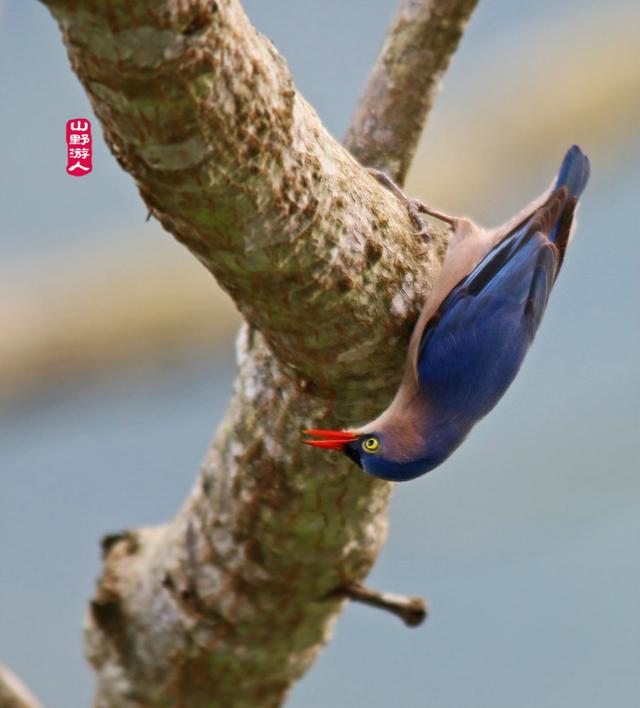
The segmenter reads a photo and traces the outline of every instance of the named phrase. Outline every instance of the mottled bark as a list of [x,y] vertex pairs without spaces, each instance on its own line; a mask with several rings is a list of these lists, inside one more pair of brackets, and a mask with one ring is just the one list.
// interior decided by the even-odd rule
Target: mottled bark
[[13,672],[4,664],[0,663],[0,708],[42,708],[41,704],[38,700]]
[[293,681],[307,669],[329,635],[343,601],[335,590],[361,581],[370,569],[385,535],[389,485],[366,476],[350,464],[300,445],[299,430],[305,424],[337,426],[367,419],[387,403],[397,384],[412,323],[437,267],[436,251],[415,238],[404,208],[331,137],[293,85],[288,70],[271,44],[251,27],[237,0],[127,0],[68,2],[45,0],[60,25],[73,67],[87,91],[113,154],[134,178],[152,214],[208,268],[231,295],[247,320],[238,342],[238,373],[229,410],[214,440],[192,494],[174,521],[163,527],[123,533],[104,539],[105,563],[85,631],[89,657],[98,674],[98,706],[280,706]]
[[383,169],[397,182],[402,183],[411,164],[426,117],[438,93],[442,78],[458,45],[470,16],[479,0],[401,0],[398,11],[388,32],[384,45],[373,69],[346,138],[346,146],[363,164]]

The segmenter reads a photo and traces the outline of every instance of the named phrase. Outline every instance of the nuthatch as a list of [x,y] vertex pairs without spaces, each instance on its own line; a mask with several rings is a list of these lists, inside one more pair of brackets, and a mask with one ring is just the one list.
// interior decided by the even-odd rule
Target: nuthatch
[[[463,441],[473,426],[496,405],[516,376],[538,328],[574,229],[574,216],[578,200],[589,178],[590,162],[578,146],[570,147],[550,188],[504,225],[493,229],[483,229],[468,219],[448,216],[415,201],[406,200],[411,210],[429,214],[448,223],[453,233],[440,274],[423,307],[410,342],[403,378],[393,401],[379,417],[364,426],[343,431],[310,429],[304,432],[319,439],[304,440],[308,445],[342,451],[367,473],[386,480],[403,481],[420,476],[444,462]],[[399,196],[405,197],[395,185],[390,185]]]

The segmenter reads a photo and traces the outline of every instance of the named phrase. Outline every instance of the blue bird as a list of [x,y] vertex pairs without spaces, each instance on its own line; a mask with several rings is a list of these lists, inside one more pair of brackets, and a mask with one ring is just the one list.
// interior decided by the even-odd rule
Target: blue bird
[[448,216],[414,201],[408,205],[450,223],[453,233],[440,274],[420,314],[410,342],[403,379],[390,406],[371,423],[349,430],[305,430],[307,434],[321,439],[305,439],[307,445],[342,451],[368,474],[390,481],[408,481],[433,469],[446,460],[464,440],[473,426],[496,405],[516,376],[538,328],[575,226],[574,219],[577,203],[590,175],[589,159],[576,145],[567,151],[558,174],[550,188],[507,223],[497,228],[485,230],[468,219]]

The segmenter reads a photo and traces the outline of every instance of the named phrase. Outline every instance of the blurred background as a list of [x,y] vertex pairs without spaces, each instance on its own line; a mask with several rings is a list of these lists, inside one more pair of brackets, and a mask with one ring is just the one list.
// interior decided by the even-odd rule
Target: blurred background
[[[593,177],[581,206],[578,231],[540,332],[521,374],[503,401],[449,462],[427,476],[397,488],[393,502],[389,540],[369,580],[373,587],[428,596],[432,615],[420,629],[408,630],[394,618],[364,607],[349,606],[328,649],[291,694],[292,708],[431,707],[438,708],[636,708],[640,703],[640,522],[639,303],[635,283],[640,255],[637,206],[640,195],[640,3],[615,0],[515,3],[510,0],[480,0],[432,116],[408,183],[408,191],[441,208],[491,224],[504,220],[547,186],[567,146],[577,141],[593,159]],[[103,147],[97,125],[93,175],[73,180],[65,175],[65,120],[93,114],[67,62],[56,25],[39,3],[0,0],[0,131],[2,143],[0,183],[0,655],[51,708],[89,705],[93,676],[83,658],[80,628],[99,568],[98,538],[109,531],[165,522],[182,503],[226,404],[234,372],[233,341],[239,317],[202,267],[147,216],[132,182]],[[285,55],[298,85],[333,132],[342,136],[395,8],[393,0],[245,1],[248,14]]]

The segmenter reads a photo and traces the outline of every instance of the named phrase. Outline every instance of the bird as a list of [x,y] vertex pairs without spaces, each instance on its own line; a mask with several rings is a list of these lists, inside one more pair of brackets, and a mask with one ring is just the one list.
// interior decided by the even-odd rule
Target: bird
[[340,451],[367,473],[375,477],[396,482],[411,480],[437,468],[461,445],[475,424],[494,408],[516,376],[537,331],[575,228],[576,206],[590,176],[590,160],[576,144],[568,150],[550,187],[505,224],[491,229],[482,228],[468,218],[451,216],[409,198],[386,176],[381,179],[403,199],[414,217],[417,210],[447,222],[453,233],[439,274],[422,308],[410,340],[403,377],[392,403],[381,415],[363,426],[341,430],[306,429],[305,445]]

